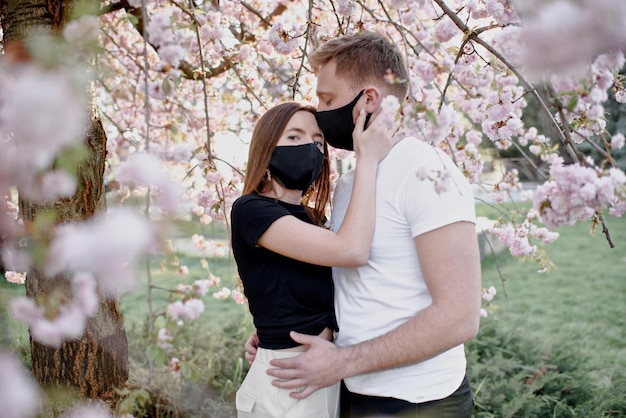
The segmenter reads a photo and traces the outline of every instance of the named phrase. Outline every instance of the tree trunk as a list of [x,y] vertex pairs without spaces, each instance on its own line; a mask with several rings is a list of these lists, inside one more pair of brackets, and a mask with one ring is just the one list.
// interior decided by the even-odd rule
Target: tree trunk
[[[116,396],[113,388],[124,386],[128,378],[128,345],[122,317],[116,300],[100,296],[100,308],[96,316],[89,320],[85,335],[79,340],[64,342],[60,348],[50,348],[31,339],[32,368],[35,377],[42,388],[72,388],[82,397],[95,399],[114,400]],[[91,122],[85,141],[88,156],[76,169],[78,184],[77,192],[73,197],[44,204],[36,204],[20,199],[20,211],[27,226],[43,211],[52,209],[56,211],[58,224],[88,219],[105,208],[104,172],[106,152],[106,135],[93,106]],[[36,27],[43,27],[55,32],[61,32],[71,11],[73,2],[68,0],[0,0],[0,21],[3,26],[5,51],[9,52],[11,45],[20,45],[25,36]],[[27,274],[26,289],[27,295],[32,298],[47,294],[53,288],[62,288],[69,292],[68,282],[64,277],[48,278],[35,268]]]

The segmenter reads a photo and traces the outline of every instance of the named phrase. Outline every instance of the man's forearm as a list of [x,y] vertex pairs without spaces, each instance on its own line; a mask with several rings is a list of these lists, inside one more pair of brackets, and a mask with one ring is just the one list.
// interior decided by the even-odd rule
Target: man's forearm
[[432,305],[415,317],[399,327],[379,337],[351,346],[343,347],[338,353],[337,364],[341,370],[342,378],[404,366],[421,362],[438,355],[474,337],[478,331],[479,316],[473,309],[469,309],[472,313],[461,310],[451,312]]

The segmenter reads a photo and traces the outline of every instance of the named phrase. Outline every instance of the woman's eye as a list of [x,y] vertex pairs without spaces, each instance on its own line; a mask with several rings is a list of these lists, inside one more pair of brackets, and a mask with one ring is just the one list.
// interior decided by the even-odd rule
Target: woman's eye
[[290,141],[291,140],[295,141],[299,139],[299,137],[295,135],[291,135],[287,137]]
[[315,141],[315,144],[318,149],[323,153],[324,151],[324,143],[319,141]]

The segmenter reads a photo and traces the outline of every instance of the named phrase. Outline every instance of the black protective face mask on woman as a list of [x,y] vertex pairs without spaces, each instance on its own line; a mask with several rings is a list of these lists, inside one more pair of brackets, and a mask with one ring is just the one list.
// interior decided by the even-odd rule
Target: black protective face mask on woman
[[276,177],[287,189],[306,191],[311,184],[316,180],[321,173],[324,159],[324,155],[314,143],[300,145],[290,146],[277,146],[274,150],[269,165],[269,170],[272,176]]
[[[317,122],[324,135],[326,142],[332,146],[338,148],[352,151],[354,150],[352,134],[355,128],[355,124],[353,118],[353,111],[356,104],[365,91],[362,89],[352,102],[342,107],[336,109],[316,112],[315,115]],[[367,114],[365,122],[364,128],[366,130],[371,114]]]

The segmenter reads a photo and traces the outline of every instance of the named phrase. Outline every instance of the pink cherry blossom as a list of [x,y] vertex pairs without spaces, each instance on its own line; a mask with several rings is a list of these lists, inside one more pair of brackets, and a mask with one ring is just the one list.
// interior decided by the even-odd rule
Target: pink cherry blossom
[[424,132],[424,136],[426,140],[434,145],[437,145],[443,141],[448,136],[452,129],[452,127],[456,122],[457,114],[451,106],[444,105],[437,116],[435,122],[427,121]]
[[395,130],[396,124],[397,115],[400,108],[400,104],[396,96],[390,95],[386,95],[381,102],[381,112],[378,117],[380,118],[383,127],[388,130]]
[[192,298],[186,301],[178,300],[168,305],[166,310],[167,314],[172,320],[176,321],[185,319],[189,321],[197,319],[202,312],[204,312],[205,307],[203,302],[199,299]]
[[523,190],[520,194],[520,200],[525,202],[530,201],[532,201],[534,197],[534,190],[530,189],[526,190]]
[[1,258],[6,268],[9,268],[14,271],[27,271],[32,264],[32,258],[26,249],[19,247],[16,242],[8,242],[0,248],[1,254]]
[[175,43],[175,36],[172,30],[173,26],[172,21],[174,17],[171,9],[163,9],[156,12],[150,16],[150,20],[146,27],[146,31],[148,34],[148,39],[156,45],[160,46]]
[[63,414],[60,418],[114,418],[113,414],[109,408],[103,401],[96,400],[94,401],[84,401],[77,404],[67,413]]
[[482,289],[482,299],[483,299],[489,302],[492,301],[497,292],[495,288],[495,287],[492,286],[487,289]]
[[33,418],[39,415],[42,406],[41,393],[35,381],[22,364],[16,355],[8,352],[0,352],[0,405],[3,407],[0,416],[8,418]]
[[170,331],[165,328],[161,328],[158,332],[157,339],[157,345],[162,348],[164,349],[168,349],[174,347],[171,343],[174,339],[173,335],[170,332]]
[[45,314],[43,308],[37,306],[33,300],[28,298],[15,298],[11,304],[11,313],[15,319],[26,322],[29,325],[32,338],[43,344],[53,347],[59,347],[64,340],[78,338],[83,334],[86,324],[87,316],[80,306],[74,303],[69,303],[58,306],[53,318],[48,318]]
[[466,132],[466,138],[467,142],[476,146],[482,143],[482,133],[479,131],[475,130],[471,130]]
[[272,27],[269,33],[269,41],[274,49],[279,53],[287,55],[294,51],[299,46],[299,40],[292,28],[286,27],[281,23],[275,23]]
[[72,284],[73,298],[75,302],[87,316],[92,316],[96,314],[99,308],[99,300],[97,292],[97,282],[93,274],[85,272],[77,272],[72,279]]
[[236,304],[244,304],[246,300],[246,299],[243,293],[237,290],[232,290],[231,295]]
[[603,171],[577,164],[563,165],[557,160],[551,165],[550,172],[551,180],[537,187],[534,202],[534,207],[539,214],[542,222],[547,226],[552,228],[558,226],[574,224],[576,221],[588,219],[597,211],[607,208],[616,213],[624,199],[624,190],[626,186],[626,177],[622,171],[617,169],[611,169]]
[[128,209],[117,209],[105,215],[101,215],[80,224],[66,224],[57,228],[55,236],[50,246],[48,259],[46,265],[46,273],[51,276],[65,272],[89,272],[93,273],[102,289],[108,293],[113,293],[119,290],[126,289],[134,284],[136,280],[133,268],[139,257],[153,250],[155,242],[154,230],[149,224],[146,219]]
[[[533,72],[559,71],[579,72],[597,56],[602,53],[620,51],[626,43],[626,4],[620,1],[608,0],[583,0],[576,2],[561,0],[543,2],[525,18],[523,27],[526,65]],[[570,42],[578,38],[581,42]],[[522,0],[515,3],[521,5]],[[579,37],[582,32],[585,37]]]
[[184,307],[182,315],[186,319],[190,321],[197,319],[202,312],[204,312],[205,308],[204,302],[199,299],[193,298],[184,302]]
[[146,187],[153,186],[157,187],[161,191],[156,194],[157,201],[163,210],[168,211],[174,211],[177,207],[180,201],[180,191],[177,184],[171,178],[159,160],[147,154],[136,154],[120,165],[117,172],[117,180],[123,185],[133,185]]
[[[417,59],[411,58],[409,63],[409,67],[419,75],[419,79],[421,83],[426,84],[430,83],[435,79],[436,73],[435,67],[433,63],[422,59]],[[415,77],[415,75],[412,76]]]
[[212,274],[210,274],[208,279],[211,287],[217,287],[221,283],[221,279],[219,277]]
[[510,61],[516,64],[522,62],[522,49],[520,45],[523,39],[522,28],[514,26],[510,26],[502,29],[495,37],[493,41],[494,46]]
[[507,223],[506,225],[493,227],[488,231],[493,234],[509,248],[509,252],[514,256],[527,256],[534,255],[537,250],[537,246],[530,243],[528,231],[527,227],[521,225],[515,226]]
[[[412,3],[410,0],[391,0],[391,4],[395,7],[402,8],[400,7],[405,7]],[[423,6],[425,2],[425,0],[418,0],[417,2],[419,7]]]
[[497,23],[505,25],[519,22],[519,18],[512,4],[509,0],[486,0],[486,8],[488,13],[496,19]]
[[624,145],[625,141],[625,137],[623,133],[618,133],[612,137],[610,143],[611,149],[621,149]]
[[[85,85],[86,80],[73,78],[73,72],[58,70],[43,70],[28,65],[17,68],[9,68],[12,80],[4,82],[1,78],[9,76],[0,72],[0,132],[11,132],[14,140],[9,143],[14,147],[10,148],[4,143],[3,153],[11,153],[10,158],[4,161],[14,169],[25,175],[29,172],[33,175],[39,171],[48,168],[60,150],[65,147],[81,143],[87,123],[85,98],[81,90]],[[37,114],[38,118],[31,120],[23,120],[27,114]]]
[[487,11],[484,6],[482,1],[474,0],[470,0],[467,4],[467,8],[470,14],[473,19],[483,19],[487,17]]
[[212,296],[217,299],[227,299],[231,294],[231,290],[226,287],[223,287],[220,291],[213,293],[213,295]]
[[171,303],[167,306],[166,311],[167,315],[175,321],[177,321],[183,316],[184,312],[184,306],[183,301],[179,300],[178,300]]
[[460,33],[458,28],[455,23],[450,20],[449,18],[445,17],[435,26],[433,34],[437,42],[447,42]]
[[77,19],[70,21],[63,30],[63,37],[70,42],[78,42],[93,41],[97,40],[100,32],[100,24],[98,18],[92,15],[83,15]]
[[349,16],[355,12],[356,10],[356,4],[351,0],[337,0],[337,14],[340,16]]
[[24,284],[26,279],[26,273],[20,273],[13,271],[7,271],[6,270],[5,275],[6,280],[10,283],[19,284]]
[[207,279],[203,280],[198,280],[194,281],[193,286],[194,290],[199,296],[203,296],[207,294],[211,286],[211,281]]
[[200,35],[203,42],[218,41],[222,39],[224,35],[223,28],[219,14],[215,13],[209,13],[207,16],[207,21],[200,29]]
[[179,66],[181,61],[185,58],[186,50],[180,45],[171,43],[173,44],[165,44],[160,47],[159,51],[159,55],[162,60],[167,63],[170,64],[175,68]]
[[11,301],[10,312],[14,318],[28,323],[33,322],[37,320],[42,317],[44,313],[43,308],[39,307],[31,298],[23,297],[15,298]]
[[184,294],[189,293],[191,290],[192,292],[192,286],[186,283],[181,283],[176,286],[176,289],[179,293]]
[[143,4],[148,5],[153,0],[128,0],[129,5],[132,7],[137,8],[142,7]]
[[196,234],[195,233],[192,237],[192,243],[196,249],[201,251],[206,249],[207,247],[207,243],[204,237],[200,235]]
[[[67,198],[72,196],[76,192],[77,182],[75,176],[64,170],[52,170],[47,172],[46,172],[41,180],[40,190],[32,197],[37,197],[37,200],[52,200],[58,198]],[[32,191],[28,194],[31,195]]]
[[179,377],[181,373],[180,368],[180,360],[176,357],[172,357],[168,363],[168,367],[170,371],[175,377]]
[[153,81],[148,84],[148,95],[152,98],[158,100],[165,100],[168,96],[172,96],[174,92],[173,90],[166,92],[163,87],[163,82],[159,80],[160,81]]

